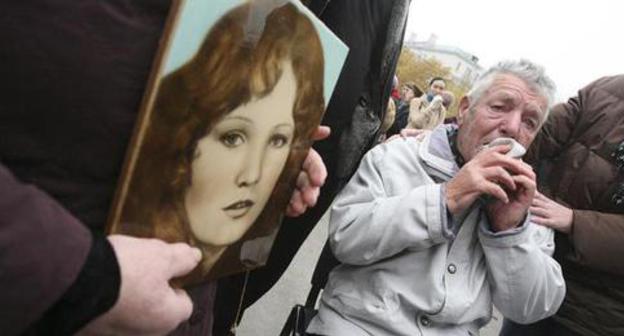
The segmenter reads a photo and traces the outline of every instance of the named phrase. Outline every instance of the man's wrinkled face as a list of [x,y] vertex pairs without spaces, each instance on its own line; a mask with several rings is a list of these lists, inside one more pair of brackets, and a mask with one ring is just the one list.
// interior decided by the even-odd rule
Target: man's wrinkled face
[[484,145],[499,137],[509,137],[515,139],[527,149],[539,130],[547,111],[548,105],[548,100],[525,83],[522,79],[510,74],[498,74],[494,78],[489,88],[484,92],[476,103],[472,104],[467,97],[462,98],[459,108],[459,118],[458,145],[460,152],[466,161],[472,159]]

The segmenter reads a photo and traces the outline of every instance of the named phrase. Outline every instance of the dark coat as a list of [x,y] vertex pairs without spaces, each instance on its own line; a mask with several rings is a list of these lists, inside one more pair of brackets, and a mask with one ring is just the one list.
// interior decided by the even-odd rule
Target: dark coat
[[[0,334],[70,334],[81,326],[76,320],[95,317],[111,306],[95,308],[95,297],[110,284],[106,278],[79,289],[79,297],[67,297],[89,254],[92,238],[89,231],[102,233],[152,63],[170,6],[170,0],[83,2],[51,0],[4,1],[0,3],[0,156]],[[197,334],[206,334],[210,328],[212,314],[206,314],[206,309],[194,312],[191,322]],[[205,285],[205,291],[191,290],[197,306],[209,309],[214,291]],[[87,307],[86,311],[73,312],[77,315],[58,315],[58,304],[68,300],[73,301],[74,307]],[[74,324],[69,329],[61,323]]]
[[399,134],[401,130],[405,128],[408,124],[408,122],[410,111],[410,104],[404,101],[400,101],[397,106],[397,110],[395,119],[392,125],[385,134],[388,138],[395,134]]
[[557,233],[555,257],[561,263],[568,290],[565,301],[553,320],[583,335],[624,335],[624,75],[599,79],[578,92],[578,96],[553,108],[550,116],[527,154],[527,160],[540,160],[540,189],[555,200],[573,209],[573,231],[568,235]]

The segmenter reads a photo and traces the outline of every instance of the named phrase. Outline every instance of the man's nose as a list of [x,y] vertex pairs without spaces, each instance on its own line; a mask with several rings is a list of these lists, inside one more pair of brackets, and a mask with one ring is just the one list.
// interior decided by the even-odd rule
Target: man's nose
[[515,139],[517,139],[520,132],[521,122],[521,114],[515,111],[512,111],[505,116],[502,120],[499,130],[502,136],[509,137]]

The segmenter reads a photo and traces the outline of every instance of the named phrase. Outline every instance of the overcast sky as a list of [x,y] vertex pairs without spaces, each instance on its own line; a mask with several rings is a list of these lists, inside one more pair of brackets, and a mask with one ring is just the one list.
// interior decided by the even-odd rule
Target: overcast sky
[[406,38],[415,33],[419,41],[426,40],[432,32],[438,36],[438,44],[456,46],[480,58],[479,64],[485,68],[502,59],[527,58],[543,65],[558,87],[557,99],[564,100],[576,94],[577,90],[601,76],[624,73],[624,1],[612,0],[571,1],[553,0],[492,1],[486,0],[453,1],[447,0],[412,0]]

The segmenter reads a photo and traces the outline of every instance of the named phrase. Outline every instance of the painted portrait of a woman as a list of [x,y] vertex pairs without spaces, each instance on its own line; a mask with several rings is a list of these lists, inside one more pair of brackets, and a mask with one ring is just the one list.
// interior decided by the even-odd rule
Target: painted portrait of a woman
[[279,225],[283,211],[288,203],[297,174],[311,144],[311,137],[320,122],[324,109],[323,83],[324,63],[321,43],[316,30],[308,18],[290,3],[271,8],[259,19],[251,1],[229,11],[214,24],[193,57],[161,80],[144,133],[139,135],[136,163],[130,179],[119,222],[113,224],[113,232],[162,239],[169,242],[183,241],[200,248],[203,253],[203,260],[196,270],[182,282],[186,284],[231,273],[263,263],[268,256],[267,241],[269,245]]

